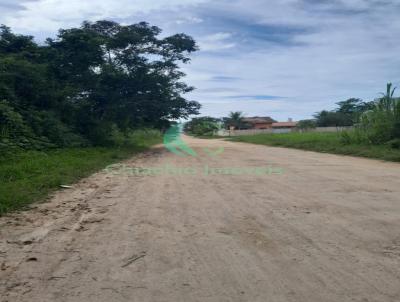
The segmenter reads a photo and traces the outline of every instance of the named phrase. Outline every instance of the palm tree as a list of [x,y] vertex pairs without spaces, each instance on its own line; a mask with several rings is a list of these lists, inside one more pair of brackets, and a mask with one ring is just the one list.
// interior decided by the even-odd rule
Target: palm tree
[[243,122],[244,116],[243,112],[239,111],[236,112],[231,112],[225,122],[225,124],[227,127],[231,127],[232,126],[236,129],[241,129],[245,123]]
[[383,97],[380,100],[379,104],[381,108],[389,112],[394,111],[396,103],[396,101],[393,96],[396,89],[396,87],[392,89],[392,83],[388,83],[387,85],[387,89],[386,93],[382,93]]

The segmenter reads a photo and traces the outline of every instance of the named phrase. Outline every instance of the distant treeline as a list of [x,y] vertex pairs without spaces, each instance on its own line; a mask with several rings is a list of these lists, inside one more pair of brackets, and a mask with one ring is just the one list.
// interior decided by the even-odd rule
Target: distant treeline
[[[392,84],[388,82],[385,94],[384,92],[380,98],[367,102],[357,98],[352,98],[337,103],[337,108],[330,111],[324,110],[315,114],[314,119],[302,120],[297,123],[297,128],[302,129],[321,127],[337,127],[354,126],[354,131],[345,131],[341,133],[341,140],[343,144],[365,144],[378,145],[387,144],[394,148],[400,148],[400,99],[394,96],[396,88],[393,88]],[[213,136],[217,130],[224,126],[225,129],[231,126],[237,129],[246,129],[247,126],[242,112],[231,112],[228,117],[222,118],[216,118],[208,116],[194,118],[185,125],[185,131],[196,136]]]
[[197,49],[196,43],[191,37],[184,34],[178,34],[164,38],[158,38],[161,29],[143,22],[125,26],[109,21],[99,21],[94,23],[84,22],[80,28],[61,29],[56,39],[48,39],[42,44],[35,43],[33,37],[15,34],[6,26],[0,26],[0,150],[14,148],[39,149],[50,147],[67,147],[91,145],[104,145],[123,144],[129,141],[132,132],[139,128],[167,128],[171,119],[184,118],[197,113],[200,107],[199,103],[185,99],[183,95],[193,89],[180,80],[185,76],[178,66],[189,61],[189,55]]
[[392,83],[388,83],[385,91],[381,97],[369,102],[365,102],[360,99],[353,98],[337,103],[338,107],[334,110],[329,111],[324,110],[315,114],[313,120],[303,120],[298,123],[298,128],[303,128],[337,126],[354,126],[354,131],[346,132],[342,132],[342,142],[346,144],[371,144],[375,145],[388,144],[394,148],[400,148],[400,98],[394,96],[396,88],[393,88]]
[[335,126],[339,127],[348,126],[352,126],[358,122],[361,115],[365,112],[374,108],[375,104],[375,101],[364,102],[363,100],[356,98],[350,98],[350,99],[336,103],[337,107],[336,109],[330,111],[326,110],[319,112],[314,115],[315,121],[315,125],[319,127],[330,127]]

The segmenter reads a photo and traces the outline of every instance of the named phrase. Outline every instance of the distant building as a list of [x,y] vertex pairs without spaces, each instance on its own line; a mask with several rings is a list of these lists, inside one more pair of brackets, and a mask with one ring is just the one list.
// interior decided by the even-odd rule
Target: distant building
[[271,129],[274,122],[275,123],[277,122],[270,117],[247,117],[249,118],[244,118],[243,121],[246,124],[246,128],[253,129]]
[[290,117],[287,122],[276,122],[272,124],[272,128],[275,129],[291,129],[296,127],[297,126],[297,122],[293,122],[293,121]]

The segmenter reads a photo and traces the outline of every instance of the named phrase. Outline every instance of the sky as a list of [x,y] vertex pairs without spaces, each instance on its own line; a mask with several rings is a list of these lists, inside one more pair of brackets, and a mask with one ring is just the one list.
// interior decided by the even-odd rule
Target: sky
[[197,89],[186,97],[202,104],[201,115],[220,117],[228,115],[232,111],[242,111],[247,116],[270,116],[277,120],[284,121],[290,118],[297,120],[309,118],[317,111],[335,108],[335,103],[353,97],[371,100],[379,97],[379,93],[384,91],[387,82],[393,82],[395,86],[400,86],[400,45],[398,41],[400,30],[400,0],[177,0],[0,0],[0,23],[9,26],[17,33],[34,35],[38,43],[48,37],[54,37],[59,29],[80,25],[83,20],[95,21],[102,19],[112,20],[125,24],[130,24],[145,21],[163,28],[163,35],[185,32],[195,38],[201,50],[192,56],[191,63],[182,67],[187,75],[185,81]]

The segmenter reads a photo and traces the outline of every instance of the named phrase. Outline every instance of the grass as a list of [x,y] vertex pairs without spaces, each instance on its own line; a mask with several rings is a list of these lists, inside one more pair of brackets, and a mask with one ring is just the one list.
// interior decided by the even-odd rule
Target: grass
[[27,151],[19,152],[14,154],[0,155],[0,216],[10,211],[20,209],[30,204],[30,203],[44,199],[49,193],[57,189],[61,184],[71,184],[82,178],[87,176],[105,167],[109,164],[120,161],[146,149],[150,146],[161,141],[160,137],[148,137],[135,147],[125,148],[99,148],[95,147],[85,148],[63,149],[44,151]]
[[192,135],[193,137],[201,139],[217,139],[226,138],[226,136],[209,135],[206,135],[198,136]]
[[348,155],[378,159],[390,161],[400,162],[400,149],[394,149],[389,146],[385,145],[348,144],[342,142],[340,133],[316,133],[311,132],[307,133],[298,133],[276,134],[261,134],[249,136],[240,136],[228,138],[229,140],[264,145],[285,147],[320,152],[338,154]]

